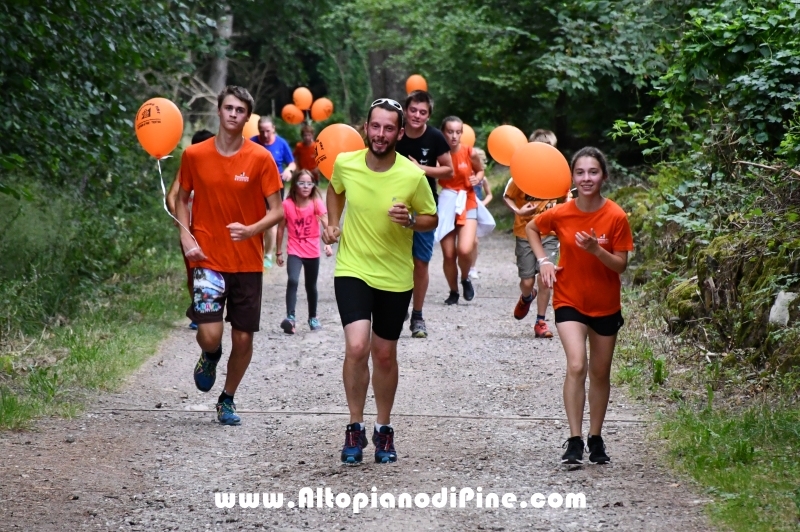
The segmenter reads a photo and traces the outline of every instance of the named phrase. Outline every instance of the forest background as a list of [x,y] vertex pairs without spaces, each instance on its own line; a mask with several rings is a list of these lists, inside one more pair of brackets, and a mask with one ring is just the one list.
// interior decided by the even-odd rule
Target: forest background
[[[17,427],[34,415],[75,409],[73,397],[91,389],[112,387],[149,352],[143,336],[155,342],[184,305],[177,238],[163,209],[157,168],[137,144],[131,121],[138,106],[152,95],[173,99],[185,113],[185,140],[201,126],[215,130],[216,92],[227,83],[245,85],[255,97],[257,114],[278,114],[297,85],[334,101],[337,110],[328,122],[361,123],[374,97],[404,98],[404,79],[413,72],[424,75],[436,100],[432,123],[454,113],[476,129],[480,146],[494,126],[508,122],[528,133],[539,127],[553,129],[566,156],[588,143],[604,149],[613,161],[612,196],[629,213],[637,244],[629,279],[630,327],[622,338],[616,378],[643,399],[670,406],[663,428],[676,465],[700,480],[712,468],[737,473],[729,486],[716,477],[704,482],[718,503],[713,510],[725,524],[789,506],[791,517],[773,526],[796,525],[800,510],[797,464],[775,459],[770,446],[793,440],[796,455],[800,421],[796,404],[800,387],[800,298],[792,299],[800,284],[800,0],[687,0],[453,1],[415,2],[406,0],[181,2],[113,0],[106,1],[11,2],[0,6],[0,109],[0,426]],[[744,478],[763,467],[767,485],[743,486]],[[278,120],[279,132],[290,141],[299,138],[297,129]],[[498,187],[508,177],[504,167],[492,169]],[[163,164],[169,182],[177,167],[174,159]],[[769,319],[780,293],[784,313]]]

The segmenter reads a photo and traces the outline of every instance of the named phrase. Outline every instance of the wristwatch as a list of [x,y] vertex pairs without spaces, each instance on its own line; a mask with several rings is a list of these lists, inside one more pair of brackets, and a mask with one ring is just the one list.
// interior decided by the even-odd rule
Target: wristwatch
[[415,225],[416,221],[416,217],[414,213],[410,212],[408,214],[408,223],[403,227],[407,228],[411,228]]

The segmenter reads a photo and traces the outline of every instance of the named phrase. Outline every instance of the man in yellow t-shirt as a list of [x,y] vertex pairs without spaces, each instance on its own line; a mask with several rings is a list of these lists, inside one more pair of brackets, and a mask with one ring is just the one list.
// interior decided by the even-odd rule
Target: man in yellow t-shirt
[[[364,419],[364,408],[370,379],[368,362],[371,354],[373,365],[372,381],[377,410],[372,440],[375,446],[375,461],[379,463],[395,462],[397,458],[390,416],[398,381],[397,344],[412,294],[413,284],[412,244],[414,231],[431,231],[437,226],[436,204],[424,174],[414,163],[396,154],[395,145],[403,133],[404,117],[402,106],[396,100],[377,99],[370,107],[366,125],[368,149],[337,156],[327,196],[328,225],[322,237],[327,245],[341,240],[337,256],[334,284],[338,308],[346,340],[343,377],[350,417],[340,461],[351,464],[360,463],[364,457],[362,451],[368,444]],[[342,230],[339,222],[347,201],[346,219]]]

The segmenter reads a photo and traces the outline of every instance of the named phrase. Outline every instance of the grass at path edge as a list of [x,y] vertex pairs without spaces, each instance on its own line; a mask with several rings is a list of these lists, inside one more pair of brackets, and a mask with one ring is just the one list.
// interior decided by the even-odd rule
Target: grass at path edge
[[71,417],[78,414],[98,391],[112,391],[118,389],[129,375],[151,356],[185,310],[189,300],[185,282],[185,271],[179,257],[170,255],[162,258],[146,257],[128,269],[136,273],[117,276],[102,289],[103,295],[87,302],[86,309],[72,322],[49,330],[43,339],[38,340],[33,350],[41,355],[38,360],[46,359],[48,353],[68,353],[53,365],[37,363],[37,356],[29,366],[3,372],[0,382],[0,429],[23,429],[36,417],[52,415]]

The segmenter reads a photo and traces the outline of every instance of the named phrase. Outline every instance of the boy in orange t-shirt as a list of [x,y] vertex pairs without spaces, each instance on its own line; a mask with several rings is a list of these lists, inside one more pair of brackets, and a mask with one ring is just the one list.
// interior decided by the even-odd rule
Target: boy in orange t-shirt
[[309,124],[305,124],[301,129],[302,141],[296,144],[293,154],[295,161],[298,166],[298,170],[307,170],[312,173],[314,183],[318,185],[319,179],[319,171],[316,164],[316,147],[314,141],[314,129]]
[[[615,203],[601,195],[601,187],[608,177],[608,166],[604,154],[596,148],[586,146],[573,156],[570,167],[579,196],[573,201],[559,205],[535,217],[526,227],[529,242],[537,259],[542,277],[546,285],[555,288],[553,301],[556,325],[567,359],[563,393],[570,430],[562,463],[582,463],[584,448],[582,436],[582,423],[586,397],[585,384],[587,373],[589,377],[590,424],[587,443],[590,463],[603,464],[610,462],[601,433],[610,394],[610,372],[617,333],[624,323],[621,311],[621,275],[627,267],[628,253],[633,250],[633,240],[626,213]],[[556,268],[543,248],[541,235],[552,231],[556,233],[561,243],[561,261]],[[591,350],[591,358],[587,360],[587,339]]]
[[[521,320],[527,316],[532,302],[536,298],[537,306],[537,316],[534,325],[535,338],[552,338],[554,334],[549,330],[546,320],[546,310],[550,300],[551,290],[543,283],[540,274],[538,283],[535,283],[539,268],[527,239],[525,227],[533,217],[556,205],[557,200],[543,200],[527,195],[515,185],[512,178],[508,183],[503,195],[504,204],[515,214],[513,230],[515,238],[515,253],[521,293],[513,313],[516,320]],[[549,234],[543,238],[543,244],[550,260],[557,264],[559,253],[559,241],[555,234]],[[542,142],[555,147],[557,143],[556,135],[548,130],[538,129],[530,135],[529,142]],[[538,291],[534,288],[538,284]]]
[[[216,406],[218,420],[223,424],[236,425],[240,423],[233,398],[252,357],[254,332],[259,330],[261,302],[263,244],[261,234],[284,218],[279,192],[282,187],[276,164],[270,153],[254,143],[245,141],[242,131],[252,112],[254,99],[243,87],[228,86],[218,96],[219,133],[215,137],[189,147],[183,152],[176,214],[181,224],[181,242],[185,256],[193,269],[193,300],[186,315],[198,325],[197,340],[202,350],[194,372],[195,385],[205,393],[213,387],[216,375],[216,366],[222,356],[223,312],[227,304],[226,321],[230,321],[232,345],[227,367],[225,385]],[[189,225],[188,201],[192,191],[197,191],[192,208],[191,233],[186,229]]]

